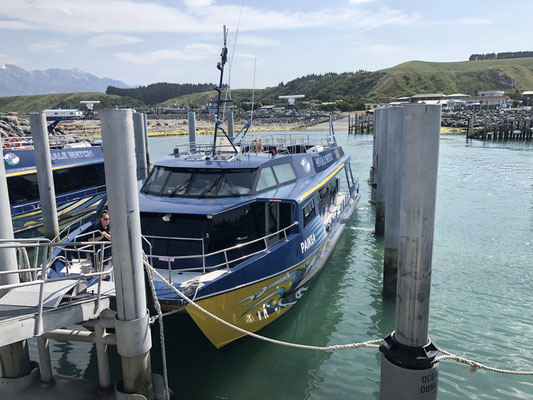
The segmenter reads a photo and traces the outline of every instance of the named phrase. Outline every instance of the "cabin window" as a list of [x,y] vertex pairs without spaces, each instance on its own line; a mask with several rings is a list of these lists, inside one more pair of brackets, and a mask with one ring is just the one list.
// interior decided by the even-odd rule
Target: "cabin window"
[[[53,170],[54,187],[56,196],[67,193],[91,187],[105,185],[105,180],[103,164],[93,164],[84,166],[68,168],[64,168]],[[39,200],[39,193],[36,173],[31,174],[8,177],[9,198],[12,204]]]
[[285,163],[283,164],[275,165],[272,167],[274,171],[278,181],[280,184],[291,181],[296,179],[296,176],[290,163]]
[[[145,241],[143,241],[143,246],[145,253],[157,256],[167,256],[202,255],[202,241],[209,228],[211,221],[204,215],[173,214],[141,212],[141,231],[151,245],[151,250]],[[181,263],[191,263],[201,265],[201,259],[192,258],[188,261],[183,259]]]
[[212,196],[216,194],[218,187],[218,183],[223,175],[219,173],[196,173],[189,186],[188,196]]
[[310,200],[303,208],[304,226],[305,228],[309,223],[316,215],[314,200]]
[[256,188],[258,192],[277,185],[277,182],[274,173],[270,167],[266,167],[261,170]]
[[253,183],[254,174],[249,171],[242,172],[235,172],[225,175],[225,179],[221,183],[218,193],[219,196],[226,196],[243,195],[248,194],[251,190]]
[[[265,208],[264,203],[257,202],[245,205],[213,216],[211,231],[209,235],[209,253],[246,243],[261,238],[265,235]],[[261,241],[256,243],[246,246],[245,251],[247,252],[264,247]]]
[[255,170],[251,169],[200,169],[190,169],[162,167],[156,167],[145,183],[141,191],[148,194],[167,196],[205,197],[225,197],[245,195],[250,193],[253,183]]

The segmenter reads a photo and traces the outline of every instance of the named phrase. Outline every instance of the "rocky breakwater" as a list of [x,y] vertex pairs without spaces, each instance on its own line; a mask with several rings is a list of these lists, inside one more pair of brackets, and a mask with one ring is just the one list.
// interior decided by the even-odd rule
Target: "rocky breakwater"
[[475,126],[480,126],[491,125],[507,121],[519,121],[526,120],[531,118],[531,111],[528,109],[514,109],[506,110],[492,109],[490,110],[471,110],[449,111],[443,111],[442,118],[442,126],[445,127],[466,129],[470,118],[473,118]]
[[11,137],[17,137],[22,138],[31,135],[29,120],[21,118],[14,116],[0,116],[0,137],[4,138]]

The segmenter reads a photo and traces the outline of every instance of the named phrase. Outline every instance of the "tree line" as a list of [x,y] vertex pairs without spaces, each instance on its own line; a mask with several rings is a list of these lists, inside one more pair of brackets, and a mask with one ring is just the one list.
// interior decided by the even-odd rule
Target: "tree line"
[[145,86],[141,86],[134,88],[123,89],[112,86],[108,86],[106,90],[106,94],[112,94],[122,96],[127,96],[141,101],[147,105],[153,105],[158,104],[170,99],[185,95],[201,92],[212,91],[217,85],[212,83],[207,83],[189,84],[191,83],[181,84],[161,82]]
[[473,54],[469,57],[469,61],[484,60],[510,59],[514,58],[518,58],[533,57],[533,51],[520,51],[518,52],[509,52],[495,53],[477,54]]

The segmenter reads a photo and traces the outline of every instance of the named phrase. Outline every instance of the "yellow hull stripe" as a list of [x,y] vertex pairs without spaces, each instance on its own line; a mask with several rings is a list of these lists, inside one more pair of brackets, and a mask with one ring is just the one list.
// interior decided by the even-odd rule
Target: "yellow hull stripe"
[[[37,173],[37,170],[35,169],[31,169],[33,170],[30,170],[18,172],[6,174],[6,176],[7,178],[15,176],[19,176]],[[77,166],[73,164],[74,165],[69,165],[53,167],[52,170],[64,169],[69,168]]]
[[344,163],[343,162],[338,168],[325,178],[322,182],[318,184],[308,191],[303,194],[300,198],[303,200],[313,193],[314,192],[326,184],[338,171],[344,167]]
[[[293,288],[294,283],[290,278],[290,273],[302,268],[306,268],[314,257],[314,255],[308,259],[290,270],[263,281],[196,302],[198,305],[224,320],[245,330],[254,332],[262,328],[288,311],[293,305],[279,307],[282,289],[287,291]],[[186,310],[203,332],[214,345],[218,348],[246,335],[215,320],[191,305],[187,305]],[[268,304],[276,309],[268,315],[266,309]]]

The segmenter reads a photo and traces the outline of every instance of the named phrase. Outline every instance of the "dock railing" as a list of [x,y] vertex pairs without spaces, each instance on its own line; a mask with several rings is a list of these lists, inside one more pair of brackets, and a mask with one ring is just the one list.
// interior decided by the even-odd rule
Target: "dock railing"
[[[44,238],[23,239],[0,239],[0,248],[14,248],[23,252],[32,253],[32,265],[23,266],[19,264],[19,270],[0,271],[0,275],[15,274],[25,274],[22,282],[10,284],[0,285],[0,292],[18,288],[39,285],[39,299],[37,305],[37,315],[35,335],[42,335],[42,318],[45,299],[45,283],[77,280],[75,287],[79,287],[82,281],[88,285],[93,278],[98,278],[95,305],[95,309],[99,310],[101,297],[101,286],[102,278],[112,273],[112,268],[106,269],[102,267],[111,260],[104,257],[104,246],[110,242],[53,242]],[[79,254],[92,255],[91,267],[88,263],[90,260],[82,258],[74,258],[72,252]],[[64,263],[59,271],[52,268],[58,267],[57,261]],[[56,271],[53,275],[52,270]]]

